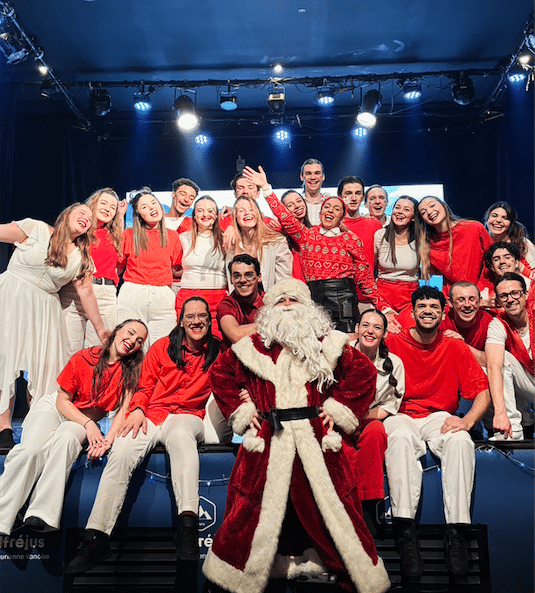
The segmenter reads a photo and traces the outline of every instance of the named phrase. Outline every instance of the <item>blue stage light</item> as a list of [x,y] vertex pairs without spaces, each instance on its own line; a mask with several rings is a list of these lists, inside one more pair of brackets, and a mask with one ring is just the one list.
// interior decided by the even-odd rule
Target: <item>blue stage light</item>
[[210,142],[210,137],[205,134],[199,134],[195,137],[195,141],[198,146],[205,146],[209,144]]
[[284,144],[289,143],[291,137],[288,129],[281,127],[280,127],[275,130],[273,137],[275,142],[279,144]]
[[353,135],[358,138],[362,138],[364,137],[368,134],[368,130],[364,127],[360,126],[358,126],[353,129]]

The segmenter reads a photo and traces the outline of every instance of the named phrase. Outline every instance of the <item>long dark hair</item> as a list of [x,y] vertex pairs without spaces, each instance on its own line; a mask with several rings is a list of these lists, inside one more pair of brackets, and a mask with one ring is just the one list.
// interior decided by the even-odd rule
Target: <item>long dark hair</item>
[[178,369],[184,369],[186,365],[183,355],[183,342],[185,338],[185,330],[182,325],[184,314],[186,304],[193,301],[201,302],[205,305],[208,316],[208,329],[206,347],[206,355],[204,364],[202,368],[205,372],[208,369],[218,356],[220,348],[220,341],[214,337],[212,333],[211,322],[211,315],[207,301],[201,297],[197,296],[192,296],[185,301],[181,310],[177,326],[170,332],[169,337],[170,343],[168,347],[167,352],[170,358],[176,365]]
[[[414,210],[414,218],[410,223],[408,228],[409,238],[409,244],[413,241],[415,242],[415,249],[417,257],[418,267],[420,264],[420,259],[421,243],[423,239],[423,226],[421,221],[417,214],[418,210],[418,201],[413,197],[406,195],[402,195],[393,203],[393,209],[400,200],[408,200],[413,204]],[[397,265],[395,235],[396,235],[394,226],[393,217],[386,227],[382,241],[389,243],[389,250],[392,261],[394,265]]]
[[[380,358],[384,359],[383,366],[384,371],[389,374],[388,382],[394,389],[394,396],[399,399],[403,396],[398,392],[397,387],[398,382],[393,373],[393,362],[389,355],[389,350],[386,344],[383,336],[379,345],[378,352]],[[360,324],[364,316],[371,313],[377,314],[381,318],[383,325],[383,330],[386,331],[388,325],[388,321],[385,315],[381,311],[373,309],[368,309],[361,313]]]
[[[124,401],[127,393],[134,393],[138,385],[144,354],[143,348],[139,348],[136,352],[119,358],[121,370],[122,378],[120,385],[121,389],[116,408],[120,408]],[[105,372],[107,368],[112,345],[118,331],[126,325],[130,323],[139,323],[148,330],[146,325],[141,319],[127,319],[115,327],[106,343],[102,348],[93,372],[91,392],[91,401],[96,402],[107,386],[102,384]],[[98,348],[90,348],[90,356],[93,357],[97,355]]]
[[516,219],[516,210],[506,202],[502,201],[498,201],[491,205],[484,214],[484,226],[490,231],[488,223],[491,212],[499,208],[503,209],[506,213],[506,217],[511,223],[507,233],[508,238],[510,242],[517,246],[520,252],[521,256],[524,256],[527,250],[525,240],[528,239],[528,235],[525,226]]
[[141,216],[138,211],[138,204],[141,197],[148,195],[154,198],[160,206],[162,213],[162,218],[155,227],[159,231],[160,247],[167,247],[169,240],[168,231],[165,225],[165,219],[163,207],[148,187],[140,188],[138,193],[131,199],[131,203],[133,210],[133,220],[132,227],[133,249],[134,254],[137,258],[141,251],[147,251],[149,247],[149,239],[147,233],[148,225]]

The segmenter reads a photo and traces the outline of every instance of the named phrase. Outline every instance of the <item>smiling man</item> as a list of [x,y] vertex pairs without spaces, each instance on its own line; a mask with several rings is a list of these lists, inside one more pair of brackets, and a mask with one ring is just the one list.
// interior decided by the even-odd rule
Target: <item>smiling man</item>
[[211,335],[211,320],[208,305],[201,297],[192,297],[184,303],[178,324],[169,335],[156,341],[149,350],[144,360],[138,389],[130,401],[129,414],[119,431],[100,481],[94,504],[86,528],[83,541],[75,557],[66,568],[66,574],[85,572],[109,556],[109,538],[121,510],[133,472],[155,445],[161,442],[169,453],[172,483],[179,515],[175,541],[179,560],[199,561],[198,530],[198,517],[199,499],[198,494],[199,460],[196,446],[204,440],[204,425],[205,407],[211,391],[207,370],[219,354],[219,342]]
[[386,215],[385,211],[388,204],[388,196],[386,190],[380,184],[373,184],[366,190],[365,197],[365,203],[369,210],[370,216],[378,220],[382,226],[386,226],[390,220],[390,216]]
[[300,178],[303,183],[304,193],[304,199],[307,204],[308,217],[311,224],[316,226],[320,221],[320,211],[321,205],[326,196],[321,193],[321,188],[325,178],[324,169],[323,165],[318,159],[310,158],[305,161],[301,167]]
[[256,258],[244,253],[236,255],[228,265],[230,277],[234,290],[221,301],[217,308],[217,320],[226,345],[229,346],[245,336],[251,335],[256,332],[255,318],[258,311],[263,306],[263,292],[258,288],[261,282],[260,265]]
[[494,438],[511,438],[515,440],[523,440],[524,434],[533,439],[533,411],[535,400],[535,358],[534,313],[533,306],[527,306],[527,293],[525,279],[519,274],[508,272],[497,279],[495,285],[496,301],[504,308],[490,324],[485,348],[490,389],[494,411],[493,427],[494,431]]
[[190,231],[192,227],[191,217],[185,215],[186,211],[191,207],[200,190],[199,186],[188,178],[179,178],[172,183],[172,203],[169,212],[165,214],[165,224],[168,229],[177,231],[178,233]]
[[[470,505],[474,476],[475,459],[474,446],[468,432],[481,418],[489,405],[490,399],[486,376],[467,345],[461,340],[445,337],[438,328],[444,316],[445,296],[433,287],[425,286],[416,290],[412,296],[414,327],[387,338],[388,349],[401,358],[405,368],[405,393],[398,413],[385,419],[384,426],[388,436],[388,445],[385,457],[393,520],[396,533],[396,545],[401,557],[401,572],[406,577],[418,577],[423,571],[423,560],[420,552],[415,519],[419,503],[422,477],[422,467],[419,458],[426,454],[427,447],[441,460],[444,509],[447,526],[445,536],[446,566],[453,575],[465,574],[469,567],[467,550],[462,530],[471,522]],[[474,402],[463,418],[456,416],[460,395]]]

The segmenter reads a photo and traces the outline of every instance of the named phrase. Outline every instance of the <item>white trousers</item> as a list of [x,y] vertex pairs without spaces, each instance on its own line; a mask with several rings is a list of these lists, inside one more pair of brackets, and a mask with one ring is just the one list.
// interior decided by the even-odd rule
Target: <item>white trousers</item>
[[521,425],[533,425],[533,407],[535,407],[535,377],[525,370],[518,360],[509,352],[505,351],[504,363],[502,371],[503,381],[503,391],[506,409],[508,417],[513,427],[513,431],[518,430],[522,431]]
[[[69,358],[81,349],[101,345],[98,335],[83,308],[77,292],[71,282],[61,289],[59,293],[62,309],[62,314],[66,324],[69,341],[69,349],[68,354]],[[107,329],[113,330],[117,324],[117,290],[115,286],[94,284],[92,286],[103,321]]]
[[399,414],[385,418],[384,427],[388,436],[388,443],[385,459],[392,512],[393,517],[415,519],[420,497],[423,471],[420,458],[426,454],[426,445],[441,461],[441,467],[444,509],[446,523],[471,523],[470,506],[475,470],[475,456],[474,445],[467,431],[440,433],[444,420],[451,415],[446,412],[434,412],[424,418],[412,418],[404,414]]
[[204,425],[202,419],[192,414],[172,414],[157,426],[147,419],[147,435],[140,431],[135,439],[129,434],[125,437],[117,437],[114,442],[105,468],[102,474],[94,504],[85,529],[94,529],[111,534],[124,503],[131,477],[135,469],[157,443],[163,444],[169,453],[172,483],[179,514],[189,510],[198,514],[199,502],[198,488],[199,474],[199,460],[197,445],[204,440]]
[[145,350],[156,341],[162,337],[167,336],[177,324],[177,318],[175,308],[175,295],[169,286],[161,286],[143,285],[125,282],[120,289],[118,299],[118,323],[130,318],[141,319],[148,326],[148,338],[145,344]]
[[0,532],[10,534],[17,515],[31,493],[30,503],[24,518],[31,516],[39,517],[52,527],[59,528],[63,506],[65,488],[71,469],[81,450],[82,444],[86,439],[86,431],[81,425],[67,420],[57,410],[55,405],[57,393],[42,397],[30,410],[24,421],[21,442],[10,451],[6,458],[3,473],[0,477]]

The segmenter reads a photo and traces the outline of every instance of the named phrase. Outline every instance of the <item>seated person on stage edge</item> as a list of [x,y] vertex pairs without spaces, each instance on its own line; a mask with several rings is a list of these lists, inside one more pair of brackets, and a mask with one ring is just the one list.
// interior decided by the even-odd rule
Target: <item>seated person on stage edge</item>
[[527,306],[528,296],[524,277],[515,273],[507,272],[496,280],[495,285],[496,300],[504,308],[489,325],[485,349],[490,390],[494,411],[493,426],[495,439],[504,438],[511,438],[515,440],[523,440],[525,434],[527,438],[533,438],[534,426],[533,410],[535,401],[535,344],[534,311],[533,306]]
[[[447,570],[454,575],[465,574],[470,566],[463,531],[471,523],[470,506],[475,470],[475,456],[474,445],[468,432],[482,417],[490,402],[487,377],[464,341],[445,337],[438,327],[444,318],[445,296],[435,288],[425,286],[416,290],[412,295],[414,327],[387,338],[389,350],[401,358],[405,369],[405,393],[398,413],[385,419],[384,426],[388,436],[388,444],[385,459],[396,542],[401,559],[401,573],[407,577],[417,577],[423,573],[423,561],[420,552],[415,519],[419,503],[422,478],[422,467],[419,458],[426,454],[426,446],[441,460],[444,507],[446,521],[445,544]],[[463,418],[455,415],[459,405],[459,394],[474,403]]]
[[66,574],[85,572],[109,556],[109,538],[122,508],[131,476],[136,468],[156,444],[163,443],[169,455],[172,484],[178,510],[178,527],[175,537],[178,559],[188,561],[199,561],[198,530],[199,495],[198,491],[199,467],[198,444],[204,441],[204,425],[205,407],[211,391],[207,370],[219,354],[219,342],[211,335],[211,322],[208,304],[200,297],[192,297],[184,303],[178,324],[168,336],[156,341],[146,354],[138,389],[130,401],[129,414],[119,432],[101,478],[93,507],[87,523],[84,538],[75,557],[66,567]]
[[[84,349],[72,356],[58,378],[59,391],[42,397],[30,410],[24,421],[21,442],[12,449],[6,458],[3,473],[0,479],[0,533],[10,535],[17,515],[30,495],[30,501],[24,517],[25,525],[36,531],[43,532],[59,530],[65,487],[72,467],[86,441],[88,459],[99,459],[111,446],[128,408],[130,397],[137,388],[143,357],[143,344],[147,337],[147,327],[140,320],[126,320],[115,328],[105,346]],[[103,437],[97,423],[107,412],[118,409],[107,436]]]

